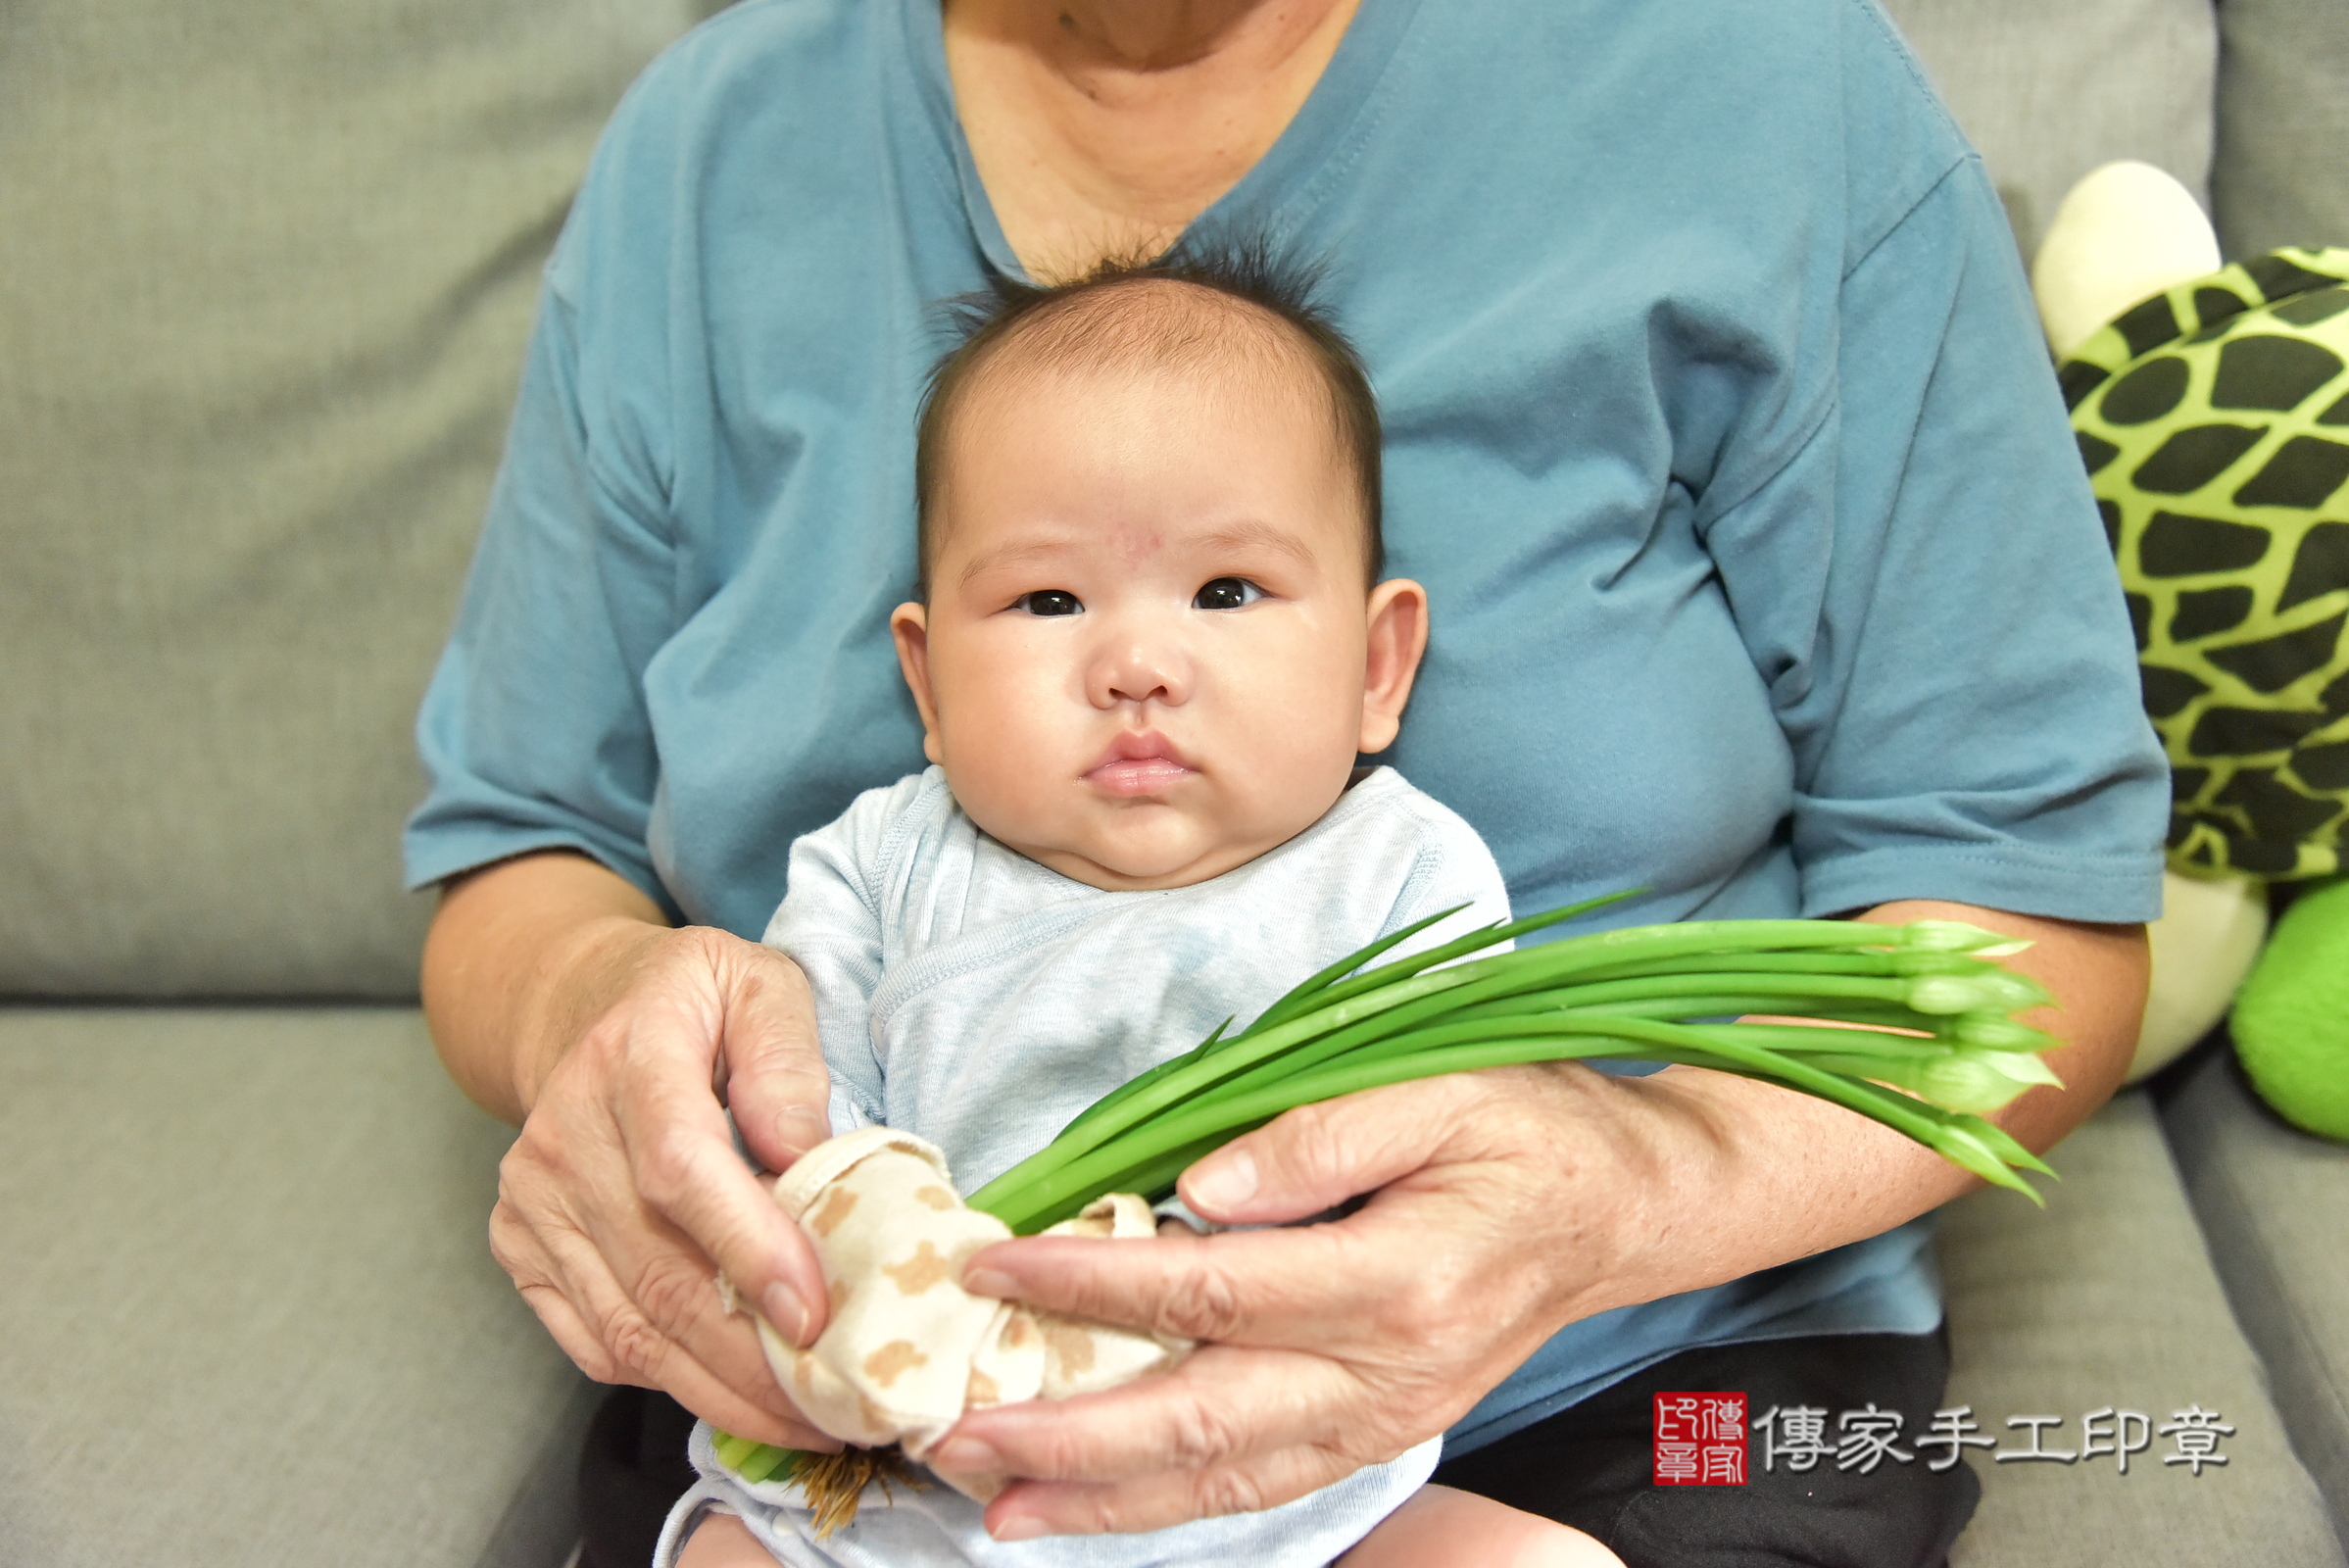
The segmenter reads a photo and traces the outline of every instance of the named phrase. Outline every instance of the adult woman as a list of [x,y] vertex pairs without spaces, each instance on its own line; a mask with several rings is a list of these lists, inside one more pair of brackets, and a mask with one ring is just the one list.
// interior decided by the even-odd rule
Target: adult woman
[[[810,1442],[709,1283],[717,1264],[787,1333],[814,1333],[824,1295],[805,1248],[734,1159],[712,1084],[770,1167],[820,1138],[823,1094],[796,971],[748,942],[777,896],[789,837],[919,760],[884,624],[911,578],[908,450],[927,305],[1002,270],[1052,274],[1229,220],[1338,260],[1331,302],[1369,359],[1386,411],[1392,558],[1431,587],[1437,637],[1396,760],[1492,841],[1521,908],[1634,884],[1652,890],[1619,918],[1948,908],[2039,942],[2026,960],[2066,999],[2065,1092],[2033,1095],[2007,1119],[2034,1147],[2052,1142],[2110,1092],[2133,1035],[2165,791],[2135,700],[2125,620],[2100,547],[1993,199],[1864,0],[1753,0],[1684,17],[1631,0],[1424,11],[1411,0],[759,0],[673,50],[622,108],[559,250],[484,550],[420,731],[437,787],[411,830],[411,875],[453,884],[426,954],[426,1003],[450,1068],[480,1101],[523,1121],[492,1231],[499,1254],[563,1347],[594,1375],[660,1385],[724,1427],[776,1442]],[[1963,1185],[1935,1159],[1832,1109],[1702,1072],[1617,1079],[1566,1069],[1477,1075],[1290,1118],[1194,1171],[1188,1191],[1229,1219],[1297,1219],[1378,1187],[1378,1204],[1271,1249],[1007,1247],[983,1255],[972,1284],[1234,1347],[1166,1382],[1067,1410],[988,1411],[960,1435],[1025,1477],[990,1513],[999,1534],[1140,1527],[1291,1496],[1450,1424],[1505,1453],[1552,1412],[1686,1348],[1826,1336],[1915,1343],[1937,1319],[1910,1220]],[[1854,1561],[1931,1560],[1964,1515],[1960,1494],[1897,1557],[1872,1540]]]

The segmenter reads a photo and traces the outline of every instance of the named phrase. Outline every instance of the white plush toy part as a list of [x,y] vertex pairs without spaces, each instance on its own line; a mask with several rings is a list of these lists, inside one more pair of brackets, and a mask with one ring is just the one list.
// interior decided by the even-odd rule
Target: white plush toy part
[[2261,882],[2242,875],[2209,878],[2165,872],[2164,913],[2148,927],[2153,971],[2139,1041],[2127,1080],[2133,1083],[2175,1060],[2219,1023],[2256,963],[2269,934],[2268,893]]
[[2099,167],[2072,188],[2057,211],[2031,270],[2032,290],[2046,336],[2058,360],[2067,357],[2092,334],[2137,302],[2173,286],[2217,270],[2223,263],[2215,231],[2190,191],[2166,172],[2142,162],[2121,161]]

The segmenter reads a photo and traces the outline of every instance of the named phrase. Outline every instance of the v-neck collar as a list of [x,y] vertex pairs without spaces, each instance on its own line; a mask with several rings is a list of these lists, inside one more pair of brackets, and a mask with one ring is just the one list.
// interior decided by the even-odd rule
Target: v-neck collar
[[[1327,182],[1314,177],[1323,171],[1343,166],[1341,155],[1371,128],[1378,84],[1419,11],[1421,0],[1360,0],[1357,11],[1308,97],[1266,153],[1240,181],[1190,223],[1174,243],[1177,248],[1195,235],[1241,222],[1278,235],[1295,227],[1327,193]],[[944,49],[941,0],[901,0],[907,57],[915,66],[922,104],[954,167],[969,229],[989,267],[1005,277],[1031,282],[1006,238],[976,168],[955,110]]]

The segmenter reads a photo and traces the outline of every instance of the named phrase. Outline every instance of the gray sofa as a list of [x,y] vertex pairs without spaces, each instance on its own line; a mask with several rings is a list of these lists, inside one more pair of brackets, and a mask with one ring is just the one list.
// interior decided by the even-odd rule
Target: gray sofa
[[[569,1474],[593,1393],[538,1330],[482,1245],[506,1130],[467,1104],[440,1072],[415,1006],[416,951],[429,906],[397,892],[396,828],[417,790],[408,723],[456,594],[496,455],[539,267],[602,119],[632,73],[702,9],[690,0],[405,0],[368,6],[299,0],[11,0],[0,8],[0,1566],[557,1565],[576,1536]],[[1986,1493],[1959,1566],[2339,1564],[2349,1517],[2349,1152],[2285,1130],[2248,1099],[2220,1047],[2116,1102],[2056,1154],[2066,1177],[2043,1213],[1994,1193],[1953,1205],[1941,1241],[1956,1362],[1951,1397],[2012,1448],[2007,1417],[2061,1415],[2069,1447],[2088,1410],[2219,1411],[2227,1464],[2189,1475],[2162,1437],[2131,1465],[1973,1462]],[[2349,8],[2331,0],[1902,0],[1892,8],[1989,160],[2026,244],[2073,178],[2109,156],[2147,157],[2210,193],[2230,256],[2291,241],[2349,241]]]

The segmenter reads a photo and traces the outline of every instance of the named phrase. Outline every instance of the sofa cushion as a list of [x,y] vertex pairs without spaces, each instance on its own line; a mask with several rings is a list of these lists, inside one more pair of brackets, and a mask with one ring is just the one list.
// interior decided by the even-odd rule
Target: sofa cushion
[[2220,9],[2223,35],[2213,209],[2226,256],[2239,260],[2286,245],[2349,245],[2349,7],[2337,0],[2226,0]]
[[2163,1110],[2172,1148],[2238,1320],[2267,1364],[2279,1411],[2298,1452],[2327,1495],[2338,1533],[2349,1540],[2349,1147],[2301,1133],[2268,1111],[2247,1087],[2231,1051],[2221,1047],[2188,1065]]
[[401,894],[397,831],[420,792],[410,728],[477,531],[534,301],[537,272],[604,118],[634,72],[701,9],[690,0],[405,0],[401,5],[296,0],[11,0],[0,24],[0,994],[412,996],[425,903]]
[[1983,156],[2026,256],[2031,255],[2063,196],[2080,176],[2108,161],[2132,157],[2166,169],[2199,196],[2208,188],[2213,140],[2213,87],[2217,56],[2217,27],[2212,0],[2102,0],[2095,4],[2049,4],[2044,0],[1884,0],[1885,8],[1919,55],[1957,121]]
[[558,1568],[575,1538],[574,1469],[591,1389],[556,1348],[486,1250],[484,1230],[509,1131],[467,1103],[444,1075],[416,1014],[406,1009],[155,1010],[2,1009],[0,1013],[0,1568],[96,1568],[144,1563],[203,1568]]
[[[2293,1453],[2256,1359],[2229,1312],[2144,1091],[2127,1091],[2048,1155],[2063,1180],[2042,1185],[2049,1202],[2042,1212],[2011,1193],[1982,1191],[1945,1208],[1939,1242],[1953,1356],[1947,1406],[1970,1405],[1981,1430],[2010,1452],[2031,1447],[2031,1430],[2006,1426],[2021,1416],[2062,1416],[2040,1442],[2045,1449],[2082,1450],[2082,1417],[2105,1407],[2145,1413],[2151,1445],[2123,1473],[2113,1455],[2060,1462],[1992,1460],[1979,1447],[1968,1458],[1985,1489],[1977,1517],[1952,1553],[1952,1568],[2185,1568],[2253,1563],[2336,1568],[2345,1562],[2315,1485]],[[2163,1462],[2177,1440],[2157,1433],[2194,1405],[2235,1428],[2218,1446],[2227,1464],[2201,1470]]]

